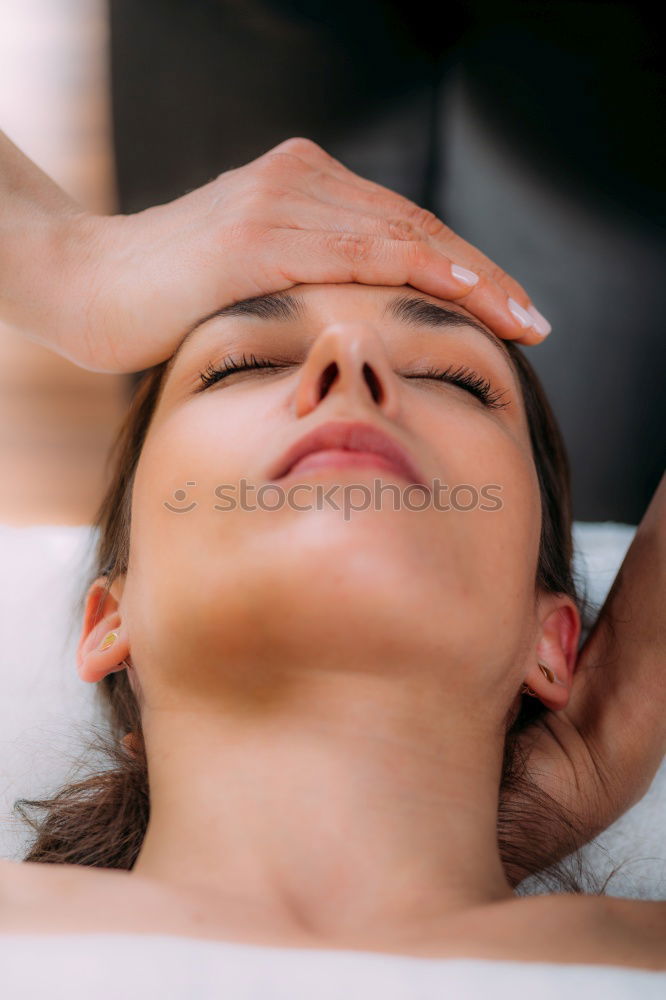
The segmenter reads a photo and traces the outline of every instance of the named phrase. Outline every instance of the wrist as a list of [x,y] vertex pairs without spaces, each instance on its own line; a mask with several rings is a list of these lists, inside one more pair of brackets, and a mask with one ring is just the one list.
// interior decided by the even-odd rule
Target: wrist
[[61,300],[66,295],[80,239],[76,234],[82,231],[82,221],[89,215],[6,136],[0,131],[0,321],[14,327],[36,342],[53,347],[60,318]]
[[81,273],[91,256],[88,246],[92,239],[92,217],[73,202],[62,203],[57,209],[52,204],[48,210],[36,205],[18,206],[15,201],[0,222],[0,320],[14,327],[29,339],[62,353],[62,332],[81,303],[76,289],[84,287]]

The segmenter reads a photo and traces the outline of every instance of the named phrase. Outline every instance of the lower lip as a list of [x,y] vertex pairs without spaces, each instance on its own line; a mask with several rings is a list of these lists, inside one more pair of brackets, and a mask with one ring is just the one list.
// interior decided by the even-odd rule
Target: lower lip
[[361,468],[371,466],[411,482],[406,473],[388,459],[375,453],[338,449],[329,449],[308,454],[292,466],[290,470],[282,478],[287,478],[297,473],[314,472],[321,469],[332,468]]

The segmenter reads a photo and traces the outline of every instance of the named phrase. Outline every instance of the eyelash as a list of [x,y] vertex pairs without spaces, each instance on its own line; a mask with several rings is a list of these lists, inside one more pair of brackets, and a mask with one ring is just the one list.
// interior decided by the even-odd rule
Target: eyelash
[[[503,391],[494,389],[489,381],[463,365],[456,367],[450,365],[444,370],[431,368],[417,375],[405,376],[409,378],[430,378],[459,385],[481,400],[484,405],[490,409],[500,409],[506,407],[509,403],[500,401]],[[223,360],[224,367],[217,367],[210,364],[199,374],[204,390],[222,380],[229,375],[241,371],[266,368],[275,369],[289,367],[287,363],[274,363],[267,359],[257,358],[251,353],[249,363],[244,353],[240,362],[228,357]]]

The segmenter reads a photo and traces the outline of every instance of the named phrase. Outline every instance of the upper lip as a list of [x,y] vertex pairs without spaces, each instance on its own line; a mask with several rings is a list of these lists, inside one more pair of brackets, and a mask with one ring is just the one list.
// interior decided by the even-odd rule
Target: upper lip
[[273,468],[270,479],[278,479],[285,475],[300,459],[311,453],[329,449],[341,449],[362,452],[369,452],[385,457],[395,466],[397,470],[411,482],[426,485],[426,481],[406,450],[383,431],[367,423],[335,421],[325,423],[306,434],[287,449]]

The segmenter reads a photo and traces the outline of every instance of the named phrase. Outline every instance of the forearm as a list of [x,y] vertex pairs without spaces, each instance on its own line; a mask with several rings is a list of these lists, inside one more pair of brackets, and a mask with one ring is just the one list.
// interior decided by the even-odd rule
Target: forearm
[[63,284],[67,262],[75,251],[74,227],[71,222],[85,214],[80,206],[74,201],[0,131],[0,320],[16,328],[30,338],[47,345],[50,341],[49,313]]
[[666,752],[666,476],[663,476],[638,529],[595,625],[581,653],[576,704],[570,710],[578,714],[577,723],[586,734],[591,749],[610,785],[621,778],[626,788],[631,787],[635,802],[645,793]]
[[509,872],[514,883],[563,858],[598,835],[647,793],[666,751],[666,479],[664,475],[641,522],[596,623],[579,654],[571,696],[565,709],[547,712],[518,736],[529,779],[562,810],[562,821],[553,812],[549,838],[535,842],[532,789],[519,784],[504,793],[498,835],[508,847]]

